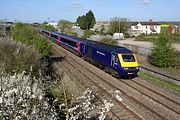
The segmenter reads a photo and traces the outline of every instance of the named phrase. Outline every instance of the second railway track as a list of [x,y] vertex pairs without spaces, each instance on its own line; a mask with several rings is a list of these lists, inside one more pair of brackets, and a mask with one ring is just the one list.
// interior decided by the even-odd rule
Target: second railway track
[[[68,51],[62,53],[66,56],[70,55],[70,57],[68,57],[67,64],[68,64],[75,67],[79,72],[83,74],[82,70],[87,71],[88,71],[88,75],[84,74],[84,76],[94,82],[94,85],[99,86],[99,88],[104,89],[104,91],[108,91],[109,93],[107,94],[112,94],[112,91],[119,90],[122,94],[123,98],[124,98],[129,102],[125,102],[121,104],[124,105],[124,109],[128,109],[128,107],[131,107],[131,109],[127,110],[133,112],[130,114],[128,114],[132,117],[138,119],[149,119],[150,115],[152,119],[162,119],[166,120],[171,119],[179,119],[179,102],[172,99],[166,96],[154,91],[148,87],[144,87],[138,83],[137,84],[134,80],[132,81],[121,81],[111,77],[110,75],[104,75],[101,71],[101,73],[88,68],[89,64],[88,66],[83,66],[81,62],[77,56],[71,56],[71,53],[67,52]],[[152,92],[156,95],[154,96],[159,96],[158,99],[153,97],[151,92],[151,94],[146,94],[147,91]],[[62,51],[62,48],[58,48],[56,44],[54,48],[55,49],[61,49]],[[146,99],[150,100],[150,104],[146,103]],[[165,103],[161,101],[162,99],[169,102]],[[133,94],[129,92],[133,89]],[[131,106],[133,103],[135,107]],[[60,54],[57,51],[56,54]],[[131,83],[133,83],[134,81],[135,85]],[[144,110],[142,114],[141,111]],[[138,109],[142,109],[143,110],[138,110]],[[152,102],[152,106],[150,105]],[[95,79],[94,81],[92,80]],[[127,103],[130,102],[132,103]],[[171,107],[174,106],[176,107]]]

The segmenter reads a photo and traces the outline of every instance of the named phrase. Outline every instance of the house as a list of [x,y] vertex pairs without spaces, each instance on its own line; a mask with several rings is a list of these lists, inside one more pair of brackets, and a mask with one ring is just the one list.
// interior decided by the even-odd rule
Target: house
[[170,25],[167,30],[169,32],[167,33],[176,34],[180,34],[180,25]]
[[57,29],[58,27],[58,22],[51,22],[47,24],[50,25]]
[[159,34],[161,31],[161,27],[159,23],[158,22],[154,22],[151,20],[148,22],[133,22],[131,23],[130,34],[132,36],[137,36],[143,34],[149,34],[154,33]]

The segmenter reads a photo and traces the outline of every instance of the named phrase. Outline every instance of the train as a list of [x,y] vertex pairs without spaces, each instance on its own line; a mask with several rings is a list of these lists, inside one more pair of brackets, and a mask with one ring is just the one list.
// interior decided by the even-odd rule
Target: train
[[135,54],[130,50],[124,47],[120,46],[110,45],[91,40],[83,39],[69,35],[62,33],[49,31],[41,28],[37,28],[38,32],[45,36],[46,36],[54,42],[61,46],[62,46],[75,54],[79,56],[84,58],[84,59],[92,61],[101,68],[113,75],[113,76],[122,78],[123,77],[133,77],[137,76],[138,70],[139,72],[139,67],[137,59]]

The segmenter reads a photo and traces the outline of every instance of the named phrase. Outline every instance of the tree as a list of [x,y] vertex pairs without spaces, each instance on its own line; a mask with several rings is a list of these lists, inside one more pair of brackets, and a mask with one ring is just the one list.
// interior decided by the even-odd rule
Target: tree
[[175,50],[172,46],[172,42],[171,38],[168,35],[162,34],[157,38],[159,39],[154,40],[153,45],[153,49],[151,54],[148,59],[149,59],[149,62],[153,65],[158,66],[156,67],[161,67],[165,68],[170,67],[175,65],[177,60],[177,56]]
[[65,32],[66,29],[70,29],[71,25],[72,27],[72,22],[71,22],[67,20],[60,20],[58,23],[59,28],[60,26],[61,32]]
[[118,18],[116,17],[112,19],[111,18],[109,30],[108,31],[110,34],[119,33],[119,32],[124,34],[125,36],[127,34],[130,27],[130,25],[127,19],[128,18]]
[[87,14],[86,12],[86,17],[87,29],[94,27],[95,22],[96,23],[94,15],[92,11],[90,10]]
[[76,23],[80,25],[79,26],[83,29],[85,29],[90,30],[88,29],[94,27],[94,25],[96,22],[93,12],[91,10],[87,12],[86,15],[80,16],[78,17]]
[[86,29],[87,25],[86,24],[86,16],[84,14],[83,16],[79,16],[77,19],[77,22],[76,22],[80,27],[82,29]]

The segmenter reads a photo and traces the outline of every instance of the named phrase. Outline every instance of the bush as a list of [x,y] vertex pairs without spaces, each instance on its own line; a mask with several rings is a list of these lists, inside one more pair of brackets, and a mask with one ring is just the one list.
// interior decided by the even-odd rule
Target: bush
[[46,38],[42,36],[40,36],[40,34],[31,26],[21,23],[16,23],[13,29],[13,31],[12,36],[14,40],[19,41],[28,45],[32,45],[41,53],[42,57],[43,58],[47,57],[50,53],[51,49],[51,46],[47,39],[48,38]]
[[86,30],[85,29],[83,38],[88,38],[92,35],[95,35],[95,32],[90,30]]
[[41,28],[51,31],[57,32],[57,31],[53,26],[44,24],[40,26]]
[[[58,113],[56,112],[56,108],[54,104],[50,104],[48,100],[50,99],[45,96],[45,91],[43,91],[41,80],[46,78],[37,79],[36,78],[30,75],[25,75],[25,71],[20,74],[9,75],[1,77],[0,76],[1,81],[1,85],[0,108],[0,119],[3,120],[9,119],[10,120],[29,120],[27,119],[34,120],[42,120],[46,119],[53,120],[61,119],[62,118],[58,118]],[[61,109],[58,110],[61,111]]]
[[12,73],[14,71],[18,73],[20,73],[24,71],[30,72],[30,67],[33,71],[32,75],[33,74],[38,74],[39,71],[38,71],[41,65],[40,58],[41,60],[41,57],[39,53],[31,46],[26,46],[19,43],[14,42],[9,40],[2,40],[4,41],[0,41],[0,69],[5,73]]
[[175,66],[175,65],[177,61],[177,54],[171,44],[172,44],[172,41],[168,35],[162,34],[157,38],[159,39],[155,39],[153,45],[153,49],[151,55],[149,57],[149,62],[153,65],[158,66],[156,67],[161,67],[165,68],[168,67]]
[[109,39],[110,38],[105,38],[100,41],[101,42],[107,44],[114,45],[118,45],[118,44],[117,40]]

